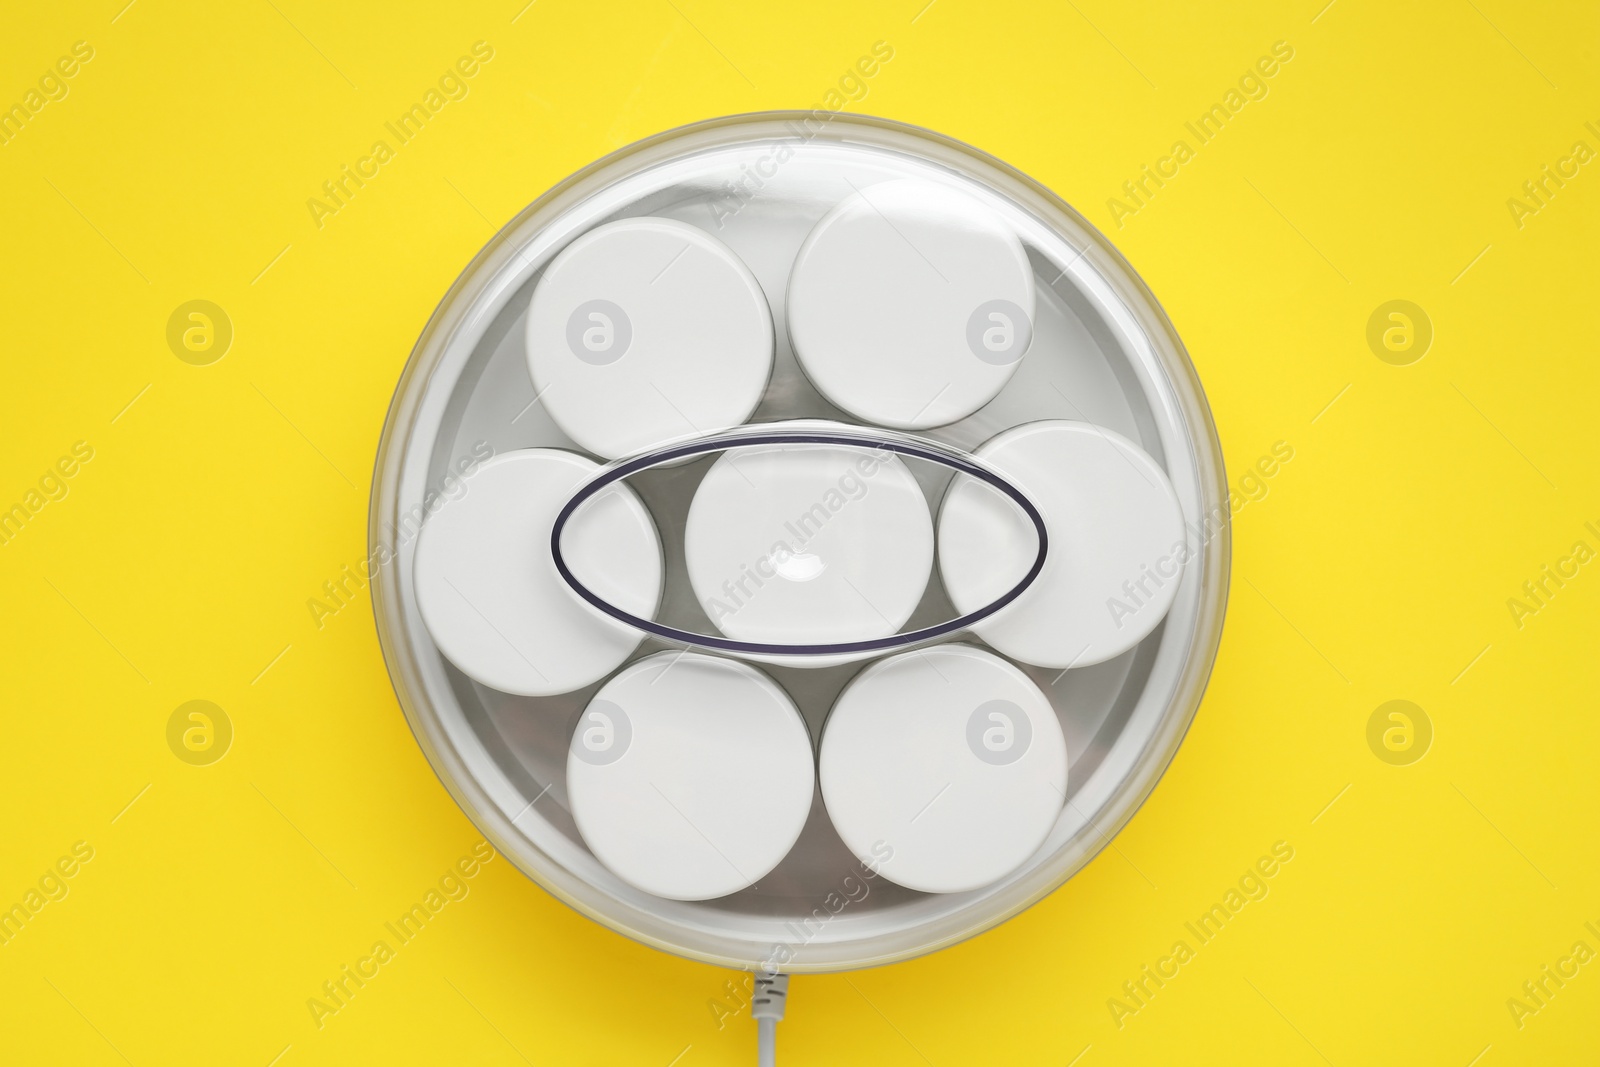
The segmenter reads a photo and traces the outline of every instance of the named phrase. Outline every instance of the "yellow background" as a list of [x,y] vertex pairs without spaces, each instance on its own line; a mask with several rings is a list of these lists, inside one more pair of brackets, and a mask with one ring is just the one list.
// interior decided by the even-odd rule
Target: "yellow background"
[[[636,138],[726,112],[814,106],[875,40],[896,50],[853,110],[922,124],[985,149],[1049,185],[1107,231],[1166,306],[1205,382],[1233,480],[1281,439],[1296,453],[1236,520],[1231,600],[1215,674],[1189,737],[1151,799],[1103,855],[1045,902],[993,932],[932,957],[865,973],[796,979],[779,1046],[783,1064],[1568,1064],[1600,1058],[1600,963],[1591,962],[1519,1029],[1505,1003],[1600,924],[1596,687],[1600,564],[1591,563],[1518,629],[1506,601],[1600,525],[1594,330],[1600,163],[1590,163],[1519,229],[1505,202],[1600,124],[1599,17],[1590,5],[1475,0],[1224,5],[1226,12],[1092,0],[1011,7],[961,0],[771,6],[655,0],[611,8],[566,1],[343,6],[288,0],[9,5],[0,18],[0,104],[18,99],[79,39],[96,54],[1,153],[1,508],[17,502],[80,439],[95,455],[0,553],[4,687],[0,906],[20,899],[77,840],[95,855],[0,953],[0,1061],[34,1063],[752,1064],[755,1029],[743,1014],[719,1030],[709,1006],[731,973],[649,951],[575,915],[498,858],[344,1009],[317,1029],[305,1004],[479,839],[424,761],[394,699],[364,598],[315,627],[305,601],[364,554],[370,471],[387,403],[414,340],[449,283],[498,227],[565,174]],[[496,50],[470,87],[320,230],[305,204],[478,39]],[[1279,839],[1296,850],[1270,888],[1119,1030],[1106,1004]],[[1116,229],[1106,203],[1281,39],[1295,58],[1138,213]],[[233,749],[214,766],[186,766],[166,746],[167,717],[189,699],[214,700],[234,723]],[[172,309],[196,297],[217,302],[235,324],[232,350],[210,367],[181,363],[164,340]],[[1393,298],[1423,306],[1436,331],[1430,352],[1410,367],[1381,363],[1364,340],[1371,311]],[[1367,718],[1391,698],[1423,707],[1436,735],[1420,763],[1392,767],[1367,748]]]

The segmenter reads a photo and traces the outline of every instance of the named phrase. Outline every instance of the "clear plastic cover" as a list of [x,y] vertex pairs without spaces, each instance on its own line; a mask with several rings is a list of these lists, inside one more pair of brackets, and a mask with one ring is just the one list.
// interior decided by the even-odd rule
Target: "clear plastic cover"
[[[1102,236],[1048,191],[970,147],[883,120],[760,114],[699,124],[631,146],[586,169],[540,198],[491,241],[452,287],[419,340],[397,390],[380,447],[369,526],[387,564],[373,585],[381,641],[401,705],[442,782],[499,850],[557,897],[610,928],[665,950],[720,964],[810,972],[870,966],[935,950],[1001,922],[1057,887],[1099,851],[1154,787],[1192,719],[1214,658],[1225,600],[1230,535],[1221,454],[1203,395],[1180,342],[1152,296]],[[579,240],[612,223],[650,219],[688,226],[716,240],[690,242],[736,304],[750,292],[741,263],[765,302],[709,335],[719,352],[759,350],[764,313],[771,316],[771,367],[752,411],[744,369],[729,370],[738,387],[702,394],[714,423],[649,429],[645,451],[760,428],[823,425],[877,440],[919,443],[956,461],[902,456],[893,475],[861,496],[842,484],[830,552],[764,546],[744,560],[739,523],[757,504],[777,515],[853,462],[869,444],[747,442],[649,462],[625,478],[660,535],[662,593],[651,623],[712,638],[774,634],[804,659],[744,654],[792,700],[816,747],[840,692],[893,648],[827,657],[829,642],[906,636],[963,617],[944,584],[936,551],[901,487],[899,468],[924,503],[930,531],[953,484],[1002,467],[985,459],[985,444],[1031,424],[1085,425],[1165,487],[1181,522],[1158,612],[1135,615],[1143,639],[1110,658],[1046,666],[1007,655],[968,627],[916,639],[969,645],[1006,659],[1049,701],[1069,760],[1058,815],[1031,856],[994,882],[949,893],[908,890],[844,844],[817,789],[795,844],[773,869],[738,891],[702,901],[654,896],[618,876],[586,846],[567,792],[567,763],[586,708],[608,679],[684,642],[646,631],[622,665],[587,686],[551,695],[517,696],[474,681],[440,651],[418,606],[417,531],[453,498],[448,489],[490,455],[555,448],[589,457],[600,479],[638,458],[640,433],[626,438],[624,459],[587,450],[565,428],[608,442],[584,408],[556,403],[539,386],[576,391],[592,378],[543,383],[527,344],[566,344],[584,365],[605,368],[617,345],[654,344],[644,316],[670,315],[690,297],[679,294],[631,317],[599,298],[546,314],[535,294],[554,263],[572,277]],[[884,627],[829,607],[828,576],[860,577],[852,554],[883,528],[902,550],[877,579]],[[710,471],[738,450],[773,461],[757,496]],[[642,257],[671,225],[621,226],[623,256]],[[874,354],[899,345],[909,355],[874,381],[852,339]],[[927,329],[877,313],[875,302],[927,303]],[[618,400],[638,428],[661,413],[644,391]],[[1111,618],[1156,600],[1138,571]],[[1048,468],[1020,492],[1023,502],[1051,497]],[[973,279],[994,279],[989,298],[968,309]],[[877,253],[900,257],[893,272],[861,268]],[[761,585],[741,575],[781,574],[756,610]],[[648,383],[674,408],[672,380]],[[651,358],[682,358],[670,345]]]

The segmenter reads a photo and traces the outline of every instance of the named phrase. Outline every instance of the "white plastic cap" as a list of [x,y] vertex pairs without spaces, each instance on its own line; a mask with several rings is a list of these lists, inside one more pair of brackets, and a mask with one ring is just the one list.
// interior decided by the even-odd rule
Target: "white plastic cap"
[[578,237],[552,261],[534,291],[526,326],[527,357],[536,394],[557,425],[582,448],[608,459],[632,454],[669,441],[739,425],[754,411],[771,374],[774,332],[765,293],[747,267],[725,244],[696,227],[669,219],[642,217],[608,223]]
[[792,270],[787,295],[788,330],[802,368],[814,385],[833,403],[865,421],[900,429],[925,428],[955,422],[988,403],[1009,380],[1031,343],[1035,304],[1034,278],[1021,241],[1000,217],[972,196],[934,181],[902,179],[861,188],[823,218],[804,242]]
[[814,792],[813,755],[807,729],[786,693],[761,671],[740,662],[696,653],[664,652],[633,663],[601,688],[578,721],[567,759],[567,785],[571,810],[586,844],[602,863],[629,884],[654,895],[677,900],[711,899],[738,891],[763,878],[787,854],[806,822]]
[[[1073,421],[1040,421],[1004,431],[975,452],[1031,498],[1045,518],[1050,545],[1044,571],[1010,607],[973,627],[977,634],[1004,654],[1038,666],[1065,668],[1101,663],[1131,649],[1159,624],[1174,601],[1189,553],[1181,506],[1164,471],[1135,443],[1102,427]],[[953,603],[963,613],[976,610],[1012,588],[1032,564],[1038,547],[1033,527],[1009,500],[979,480],[963,477],[952,484],[941,507],[938,536],[940,573]]]
[[975,889],[1000,879],[1026,861],[1043,842],[1065,803],[1068,757],[1060,725],[1047,697],[1020,669],[993,654],[969,645],[948,644],[897,655],[870,665],[842,692],[825,725],[820,754],[820,781],[827,810],[842,839],[857,857],[897,884],[925,892],[944,893]]
[[[622,664],[644,635],[595,611],[576,596],[557,574],[548,546],[555,517],[574,491],[599,469],[592,460],[558,449],[527,449],[495,456],[465,478],[461,496],[447,502],[424,523],[417,545],[414,576],[419,611],[430,635],[445,657],[477,682],[510,694],[538,696],[568,692],[592,683]],[[653,617],[661,595],[663,576],[662,551],[654,523],[632,490],[616,484],[602,491],[570,520],[563,543],[570,568],[595,593],[639,617]]]

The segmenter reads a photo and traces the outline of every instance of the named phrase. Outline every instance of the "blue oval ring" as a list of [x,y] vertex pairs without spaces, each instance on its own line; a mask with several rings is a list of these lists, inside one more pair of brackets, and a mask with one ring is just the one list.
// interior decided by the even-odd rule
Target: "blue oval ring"
[[[1043,516],[1029,498],[1012,483],[959,450],[933,441],[861,431],[802,430],[790,431],[763,431],[746,428],[710,434],[689,442],[666,446],[633,457],[605,470],[575,492],[560,511],[552,527],[550,550],[558,574],[579,597],[606,615],[633,628],[670,641],[737,654],[769,656],[819,656],[888,651],[906,648],[965,630],[1000,611],[1024,593],[1040,575],[1048,552],[1048,537]],[[869,640],[823,644],[788,644],[749,642],[683,630],[636,616],[603,599],[575,578],[559,547],[563,530],[579,506],[605,488],[643,470],[698,455],[746,446],[768,444],[828,444],[873,448],[938,463],[995,487],[1018,505],[1033,523],[1038,539],[1038,552],[1029,570],[1016,585],[986,606],[955,619],[913,631]]]

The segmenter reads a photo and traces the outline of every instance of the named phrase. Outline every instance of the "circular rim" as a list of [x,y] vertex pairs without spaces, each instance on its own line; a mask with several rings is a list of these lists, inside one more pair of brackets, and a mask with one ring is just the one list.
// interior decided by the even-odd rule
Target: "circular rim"
[[[820,656],[901,650],[967,629],[1006,607],[1030,587],[1042,571],[1048,554],[1048,536],[1043,516],[1030,499],[1010,481],[957,450],[938,443],[865,431],[737,431],[716,432],[693,442],[668,445],[636,456],[601,472],[574,493],[558,514],[550,535],[550,551],[558,574],[577,595],[601,612],[630,627],[673,642],[747,655]],[[581,583],[568,567],[561,549],[561,533],[578,508],[601,490],[635,473],[672,461],[748,445],[793,443],[865,446],[935,462],[986,482],[1013,500],[1032,521],[1040,546],[1031,567],[1017,584],[987,605],[951,620],[913,631],[867,640],[821,644],[791,644],[752,642],[697,633],[653,622],[611,604]]]
[[[698,151],[757,140],[757,129],[772,137],[870,146],[920,157],[1000,192],[1081,249],[1076,259],[1095,271],[1163,372],[1190,449],[1206,526],[1195,567],[1198,607],[1171,693],[1155,727],[1090,822],[1093,834],[1079,834],[1037,867],[990,896],[925,923],[918,943],[908,948],[886,934],[845,944],[815,942],[783,969],[793,972],[833,972],[887,964],[937,951],[1001,924],[1053,892],[1097,856],[1149,797],[1186,735],[1207,686],[1221,637],[1231,557],[1231,517],[1221,445],[1198,376],[1175,329],[1151,290],[1103,234],[1049,188],[981,150],[925,128],[882,118],[801,111],[771,111],[711,119],[665,131],[608,154],[559,182],[516,215],[481,249],[449,288],[420,334],[396,386],[375,457],[368,531],[379,545],[385,522],[399,526],[401,482],[426,385],[455,340],[478,324],[471,297],[521,258],[512,235],[558,219],[611,177],[619,178]],[[524,838],[471,772],[433,708],[422,697],[426,682],[417,664],[402,653],[409,631],[396,567],[385,567],[372,583],[375,625],[392,685],[414,735],[445,790],[494,846],[547,892],[600,925],[660,950],[721,966],[748,969],[763,958],[764,946],[715,930],[697,927],[693,944],[660,933],[664,923],[649,910],[613,898],[606,909],[595,905],[588,884]]]

